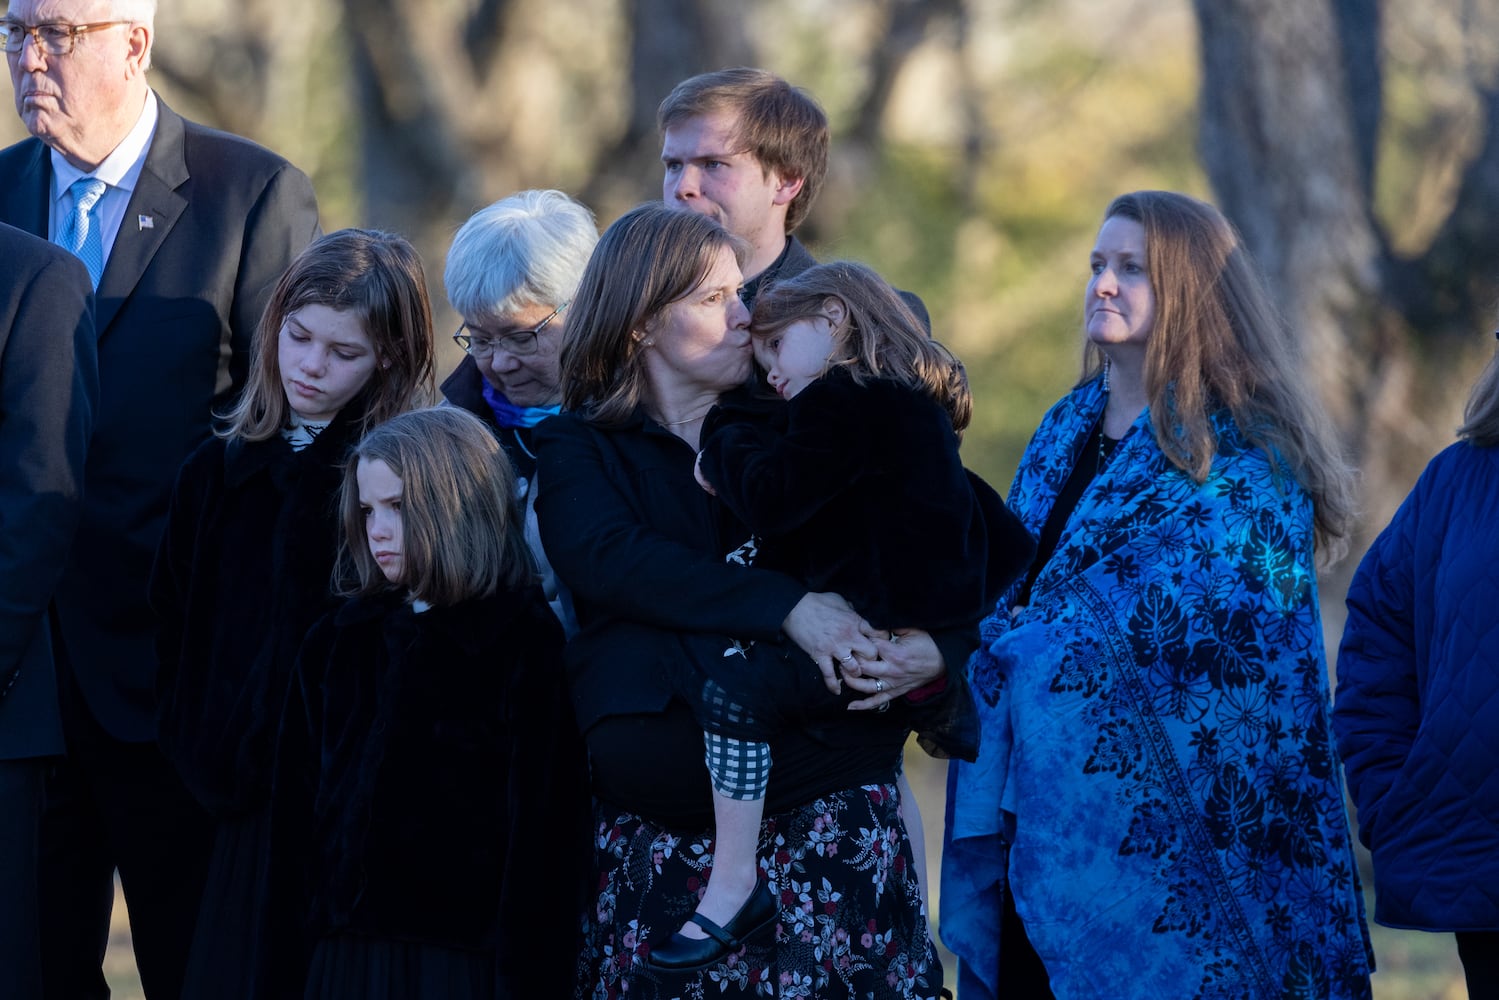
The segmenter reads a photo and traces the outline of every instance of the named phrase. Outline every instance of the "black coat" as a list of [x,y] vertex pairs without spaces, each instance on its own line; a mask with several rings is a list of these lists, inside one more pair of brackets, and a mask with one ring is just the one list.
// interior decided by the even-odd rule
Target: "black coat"
[[[840,368],[807,386],[787,403],[760,401],[746,392],[731,395],[704,421],[701,469],[722,502],[755,531],[760,543],[755,564],[794,575],[814,591],[840,593],[871,623],[881,629],[919,628],[931,632],[972,629],[1027,566],[1036,548],[1030,535],[988,484],[964,469],[950,417],[931,396],[884,378],[858,384]],[[721,657],[704,662],[708,674],[760,719],[784,718],[788,692],[804,700],[789,676],[768,683],[764,676],[746,684],[738,667]],[[949,712],[920,720],[924,747],[937,754],[973,759],[977,754],[978,717],[965,691],[954,691]],[[951,682],[963,686],[961,672]]]
[[348,405],[312,443],[296,454],[280,435],[258,442],[213,438],[198,448],[181,469],[152,577],[151,600],[159,621],[158,740],[196,798],[220,817],[264,806],[269,793],[273,743],[295,658],[308,628],[335,606],[330,583],[340,536],[337,497],[347,456],[356,442],[365,407],[363,397]]
[[[284,159],[249,141],[184,120],[159,100],[156,130],[94,298],[100,380],[99,409],[86,466],[83,519],[55,601],[69,668],[97,722],[116,739],[144,743],[155,736],[153,620],[146,600],[152,561],[162,531],[173,482],[181,463],[210,433],[211,411],[228,403],[245,381],[250,343],[275,281],[319,230],[315,200],[309,179]],[[0,220],[47,239],[52,172],[48,147],[33,137],[0,151]]]
[[[983,481],[965,472],[950,418],[930,396],[887,379],[872,379],[861,385],[837,368],[783,404],[772,403],[769,413],[750,399],[717,407],[704,424],[701,469],[721,500],[762,539],[758,564],[796,576],[812,590],[838,592],[875,627],[937,629],[971,626],[991,610],[996,599],[1029,564],[1035,546],[1029,534]],[[992,537],[1005,543],[997,561],[990,559]]]
[[84,460],[98,396],[91,288],[81,263],[67,251],[0,224],[0,259],[5,261],[0,284],[0,528],[5,538],[0,550],[0,760],[51,756],[63,750],[52,649],[45,615],[72,542],[81,509]]
[[499,441],[519,479],[528,480],[533,476],[536,468],[530,428],[507,428],[499,426],[493,409],[483,395],[485,386],[484,379],[473,358],[466,354],[458,365],[442,383],[440,389],[443,398],[450,404],[463,409],[477,417],[486,424]]
[[516,475],[516,500],[523,520],[525,539],[535,561],[548,602],[568,633],[576,630],[576,621],[569,593],[560,584],[542,545],[534,505],[539,491],[532,427],[503,427],[497,422],[494,410],[484,396],[485,381],[472,357],[466,356],[442,384],[441,392],[448,403],[467,411],[484,421],[501,445]]
[[304,645],[281,733],[272,819],[272,879],[285,906],[284,879],[300,880],[306,908],[307,943],[340,933],[495,952],[501,996],[550,997],[575,963],[588,852],[588,795],[583,752],[564,689],[561,630],[537,587],[416,613],[395,592],[352,600],[312,628]]
[[[730,511],[700,488],[692,476],[695,454],[685,442],[642,415],[620,427],[602,427],[565,413],[544,422],[535,430],[542,488],[537,504],[543,539],[559,577],[572,591],[581,632],[568,643],[566,660],[574,705],[592,754],[595,791],[600,798],[669,825],[685,828],[706,824],[712,815],[700,727],[677,692],[682,677],[701,654],[700,639],[709,634],[721,651],[724,636],[776,645],[783,620],[809,588],[785,574],[724,561],[725,555],[748,539],[749,533]],[[766,806],[772,812],[804,804],[819,794],[892,778],[912,719],[905,711],[851,713],[834,703],[820,725],[786,732],[772,740],[775,761]],[[952,679],[978,643],[975,627],[938,637]],[[943,695],[923,704],[921,713],[946,712],[954,699]],[[954,682],[948,694],[966,698],[966,686]],[[806,690],[822,689],[818,677]]]
[[[674,695],[671,664],[683,654],[680,630],[771,641],[778,638],[782,621],[809,589],[788,576],[725,562],[725,554],[747,539],[749,532],[691,478],[695,454],[685,442],[640,414],[626,426],[602,428],[565,412],[538,425],[535,436],[543,483],[536,506],[545,548],[559,577],[571,590],[581,631],[568,645],[567,662],[579,723],[585,733],[602,718],[612,715],[661,712]],[[637,678],[635,683],[619,684],[619,677]]]

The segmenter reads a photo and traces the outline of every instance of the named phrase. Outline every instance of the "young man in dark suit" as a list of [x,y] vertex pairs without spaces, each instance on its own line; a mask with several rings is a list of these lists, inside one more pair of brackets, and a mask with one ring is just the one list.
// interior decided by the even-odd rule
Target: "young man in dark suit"
[[53,603],[59,689],[68,758],[48,776],[42,834],[42,945],[48,997],[106,997],[100,959],[104,953],[116,868],[128,900],[137,963],[148,998],[177,998],[209,851],[207,821],[155,746],[153,625],[146,598],[148,576],[178,465],[211,430],[211,414],[234,397],[246,374],[249,343],[271,286],[318,230],[316,204],[306,175],[254,143],[185,121],[156,97],[145,80],[154,34],[154,0],[10,0],[1,31],[19,114],[33,137],[0,152],[0,219],[78,252],[96,285],[95,318],[101,387],[99,412],[85,473],[82,525]]
[[14,228],[0,223],[0,320],[0,522],[5,540],[0,546],[0,887],[0,962],[7,996],[30,1000],[41,996],[36,873],[44,766],[64,749],[47,612],[71,543],[81,507],[84,462],[97,395],[97,372],[91,290],[85,268],[72,254]]

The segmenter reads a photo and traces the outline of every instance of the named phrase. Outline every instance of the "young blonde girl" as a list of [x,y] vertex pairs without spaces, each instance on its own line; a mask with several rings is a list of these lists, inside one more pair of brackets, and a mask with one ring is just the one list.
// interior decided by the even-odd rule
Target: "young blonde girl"
[[479,419],[455,407],[411,411],[375,429],[359,444],[344,481],[341,504],[344,535],[338,578],[349,601],[315,625],[303,646],[278,748],[275,832],[278,878],[295,881],[310,960],[303,996],[368,1000],[550,996],[577,958],[588,807],[583,752],[562,678],[562,633],[541,592],[513,503],[514,475],[500,445]]
[[347,453],[365,429],[431,398],[433,351],[432,322],[423,273],[416,251],[401,236],[351,229],[328,234],[309,246],[278,281],[256,334],[247,384],[224,429],[190,455],[179,474],[152,579],[151,598],[159,620],[159,741],[194,796],[215,820],[215,840],[183,997],[266,996],[262,988],[263,876],[273,743],[296,651],[308,627],[331,605],[330,579],[339,536],[333,506]]
[[[1010,579],[1024,569],[1035,547],[992,489],[965,471],[958,453],[959,437],[971,415],[971,399],[961,363],[932,339],[890,286],[863,264],[838,262],[815,267],[773,286],[756,301],[751,324],[755,353],[771,388],[788,403],[770,410],[746,397],[717,407],[705,423],[698,479],[758,536],[755,564],[794,575],[812,591],[840,593],[882,635],[897,637],[905,630],[971,630]],[[768,737],[807,708],[806,661],[783,656],[784,673],[762,659],[728,655],[707,663],[697,696],[713,783],[716,824],[714,871],[700,906],[683,930],[652,951],[652,962],[668,969],[716,959],[721,917],[733,915],[756,883],[755,842],[770,774]],[[878,686],[870,707],[911,713],[911,722],[942,755],[973,756],[977,736],[969,701],[948,698],[942,718],[921,714],[922,691],[892,702]],[[840,691],[840,674],[860,674],[860,660],[852,652],[820,665],[829,690]],[[948,683],[962,683],[958,664],[949,664]]]

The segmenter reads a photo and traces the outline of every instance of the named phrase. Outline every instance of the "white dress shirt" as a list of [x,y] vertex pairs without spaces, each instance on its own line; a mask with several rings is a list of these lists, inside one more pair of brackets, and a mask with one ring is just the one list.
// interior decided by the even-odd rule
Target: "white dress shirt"
[[[106,265],[115,240],[124,222],[124,215],[143,166],[158,119],[157,99],[149,90],[141,114],[129,133],[93,173],[86,173],[73,166],[55,149],[50,152],[53,172],[48,239],[56,243],[59,228],[72,212],[74,199],[70,188],[80,177],[91,176],[104,181],[108,186],[97,207],[102,224],[102,243]],[[135,219],[132,224],[147,225]]]

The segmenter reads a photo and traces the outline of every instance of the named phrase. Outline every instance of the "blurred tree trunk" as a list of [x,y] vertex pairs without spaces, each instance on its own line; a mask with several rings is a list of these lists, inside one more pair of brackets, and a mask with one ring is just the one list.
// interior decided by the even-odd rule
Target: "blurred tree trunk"
[[736,4],[720,4],[707,0],[627,0],[627,13],[631,34],[629,49],[629,96],[627,117],[616,139],[600,158],[598,167],[583,194],[584,200],[597,207],[612,206],[628,207],[659,196],[659,187],[640,189],[641,172],[660,180],[659,167],[644,171],[644,165],[653,165],[659,160],[660,144],[656,126],[656,109],[677,83],[703,72],[759,63],[746,34],[743,8]]
[[[1427,459],[1452,437],[1454,405],[1466,393],[1449,378],[1419,379],[1420,367],[1455,364],[1460,349],[1491,323],[1499,248],[1499,107],[1493,88],[1479,85],[1488,137],[1470,163],[1446,223],[1428,248],[1410,258],[1395,255],[1374,211],[1378,137],[1382,119],[1381,0],[1194,0],[1199,30],[1202,73],[1200,153],[1219,204],[1245,235],[1293,329],[1299,333],[1312,371],[1365,483],[1364,534],[1376,533]],[[1432,399],[1418,397],[1422,382],[1434,387]]]
[[317,174],[335,140],[324,125],[328,110],[307,99],[309,94],[326,89],[326,77],[337,75],[326,56],[330,49],[336,51],[337,17],[325,0],[304,0],[297,29],[288,31],[284,0],[241,0],[220,7],[205,4],[166,12],[159,18],[159,39],[152,52],[152,83],[174,94],[177,111],[269,146],[312,174]]
[[963,14],[961,0],[889,0],[877,6],[883,28],[876,33],[882,42],[870,52],[863,95],[857,106],[852,126],[842,141],[854,144],[864,150],[872,150],[882,142],[885,114],[899,74],[919,46],[927,40],[935,23],[940,21],[955,25]]
[[[596,78],[561,64],[566,57],[525,47],[526,67],[505,66],[507,25],[518,4],[508,0],[479,0],[454,6],[414,5],[402,0],[343,0],[354,82],[353,112],[358,123],[358,186],[365,200],[364,216],[372,224],[406,233],[424,251],[433,279],[454,226],[490,197],[525,186],[567,186],[554,169],[527,162],[518,132],[526,118],[535,121],[527,89],[556,85],[559,78],[585,91],[612,86],[605,74]],[[591,167],[581,197],[608,219],[616,209],[654,196],[639,184],[643,170],[656,160],[655,107],[679,80],[703,70],[753,61],[740,9],[703,0],[627,0],[620,15],[629,34],[626,117],[613,141],[588,119],[554,123],[549,131],[581,130],[586,134],[569,136]]]
[[[424,252],[430,277],[451,233],[454,217],[463,218],[480,199],[476,157],[471,153],[454,112],[463,105],[447,100],[450,94],[467,91],[475,100],[498,52],[506,2],[486,2],[435,31],[433,22],[442,15],[433,5],[414,6],[397,0],[343,0],[346,34],[351,50],[353,111],[357,121],[356,185],[363,195],[365,224],[404,233]],[[463,51],[450,52],[451,39],[464,39]]]
[[1382,240],[1374,220],[1333,4],[1327,0],[1196,0],[1202,42],[1201,155],[1221,207],[1238,226],[1269,279],[1291,324],[1301,335],[1309,361],[1336,421],[1351,437],[1366,405],[1363,395],[1371,380],[1369,340],[1382,305],[1381,278]]
[[858,69],[861,83],[848,126],[831,138],[829,177],[810,216],[798,231],[799,237],[814,244],[844,232],[851,214],[870,210],[866,192],[880,166],[890,104],[901,74],[917,50],[941,29],[947,29],[948,42],[955,59],[962,57],[963,0],[883,0],[868,4],[868,13],[878,25],[871,34],[879,40]]

